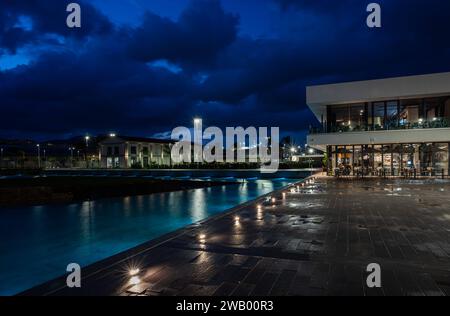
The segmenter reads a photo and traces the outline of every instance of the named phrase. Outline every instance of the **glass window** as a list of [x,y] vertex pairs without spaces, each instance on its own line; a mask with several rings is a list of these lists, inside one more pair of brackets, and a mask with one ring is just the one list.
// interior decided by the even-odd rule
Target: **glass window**
[[382,161],[384,170],[387,176],[392,174],[392,146],[390,145],[386,145],[382,146]]
[[109,169],[114,167],[113,163],[113,159],[110,157],[108,157],[107,160],[107,168]]
[[392,101],[387,103],[386,108],[386,117],[387,125],[389,129],[394,129],[398,128],[399,122],[398,103],[397,101]]
[[438,144],[434,144],[432,149],[433,151],[433,167],[437,174],[441,175],[443,170],[445,174],[448,174],[448,169],[449,165],[448,163],[449,159],[448,144],[444,143],[436,143]]
[[383,157],[382,146],[380,145],[375,145],[374,148],[374,167],[377,174],[378,175],[382,175],[383,167]]
[[115,156],[119,156],[120,152],[119,154],[119,147],[117,146],[115,147],[114,148],[114,154]]
[[420,147],[420,168],[422,175],[431,175],[432,173],[432,162],[433,150],[432,152],[433,145],[431,144],[421,144]]
[[149,168],[149,159],[148,157],[144,157],[143,160],[144,169],[145,168]]
[[137,155],[137,147],[135,146],[131,146],[131,147],[130,151],[131,155]]
[[385,103],[383,102],[374,103],[373,119],[374,123],[373,124],[374,130],[381,130],[386,128],[385,121]]
[[365,130],[366,126],[366,119],[365,104],[354,104],[348,105],[330,106],[328,111],[329,119],[329,132],[340,132],[357,131],[361,131]]
[[112,156],[112,153],[113,151],[112,147],[107,147],[107,156]]

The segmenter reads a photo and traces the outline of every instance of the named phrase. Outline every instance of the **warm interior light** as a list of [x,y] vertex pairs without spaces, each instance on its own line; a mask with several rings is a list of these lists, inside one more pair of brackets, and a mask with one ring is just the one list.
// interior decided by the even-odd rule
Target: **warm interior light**
[[272,203],[276,203],[276,198],[272,198]]

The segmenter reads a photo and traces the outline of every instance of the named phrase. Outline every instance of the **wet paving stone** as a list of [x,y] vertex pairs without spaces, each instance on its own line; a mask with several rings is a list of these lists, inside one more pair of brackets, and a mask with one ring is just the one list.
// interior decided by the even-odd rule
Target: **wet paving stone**
[[[380,296],[421,295],[438,296],[450,294],[450,206],[450,182],[439,181],[379,180],[339,180],[319,177],[314,184],[308,184],[299,192],[292,193],[288,189],[285,199],[278,193],[271,195],[279,197],[275,203],[262,203],[258,211],[257,202],[244,206],[200,224],[182,229],[176,236],[140,252],[116,264],[111,264],[84,280],[83,288],[75,292],[66,288],[55,291],[48,290],[53,295],[200,295],[235,296],[302,295],[306,296],[323,295]],[[381,265],[382,289],[369,289],[366,285],[367,267],[371,262]],[[140,284],[128,285],[129,277],[123,272],[128,262],[137,262],[140,266]],[[44,287],[32,294],[48,294]]]

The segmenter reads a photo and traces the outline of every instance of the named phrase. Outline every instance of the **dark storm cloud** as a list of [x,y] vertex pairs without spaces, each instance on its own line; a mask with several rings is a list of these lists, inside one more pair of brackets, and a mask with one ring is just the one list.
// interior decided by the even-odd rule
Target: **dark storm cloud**
[[[24,47],[41,50],[30,64],[0,73],[0,134],[19,132],[54,134],[112,131],[141,134],[167,131],[176,126],[190,124],[193,117],[200,114],[205,120],[205,124],[221,126],[280,126],[283,131],[293,132],[307,129],[315,119],[305,106],[305,86],[311,84],[443,71],[450,70],[450,42],[445,40],[450,34],[450,1],[381,1],[383,10],[383,28],[376,30],[365,27],[365,2],[353,0],[332,1],[292,0],[275,0],[280,10],[273,14],[280,16],[275,35],[269,38],[245,37],[239,35],[239,16],[224,11],[219,1],[192,1],[176,20],[171,20],[150,12],[145,13],[142,22],[136,27],[112,25],[108,18],[87,3],[83,5],[83,29],[76,31],[65,28],[65,1],[40,1],[0,2],[0,48],[12,52]],[[65,39],[60,49],[42,50],[45,34],[57,35]],[[31,30],[16,26],[21,16],[29,17],[33,21]],[[165,59],[176,68],[156,66],[151,62]]]
[[[68,38],[74,38],[81,39],[89,35],[104,34],[111,32],[113,26],[107,18],[86,1],[78,1],[83,9],[82,28],[75,32],[66,26],[66,20],[67,16],[66,9],[67,5],[73,1],[49,1],[37,0],[15,1],[8,0],[0,2],[0,47],[14,53],[18,47],[44,39],[46,35],[52,34]],[[21,25],[23,20],[31,25]]]
[[225,13],[218,0],[195,0],[183,11],[178,21],[175,22],[152,13],[145,14],[143,24],[134,32],[130,46],[130,53],[133,57],[143,61],[152,61],[160,59],[164,59],[183,64],[200,66],[212,62],[219,52],[220,52],[233,42],[236,37],[239,18],[231,14]]

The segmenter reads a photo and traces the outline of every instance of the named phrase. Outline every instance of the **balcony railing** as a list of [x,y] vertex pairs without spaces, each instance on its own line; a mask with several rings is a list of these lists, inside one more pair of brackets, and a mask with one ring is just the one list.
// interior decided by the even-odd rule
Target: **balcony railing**
[[327,129],[314,127],[310,128],[310,134],[337,133],[359,132],[370,131],[402,130],[421,129],[446,128],[450,127],[449,118],[434,118],[433,120],[427,121],[420,121],[412,123],[410,122],[399,123],[397,122],[392,122],[383,126],[378,125],[360,126],[352,126],[352,124],[347,125],[333,126]]

